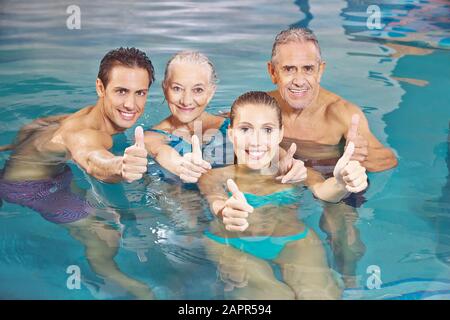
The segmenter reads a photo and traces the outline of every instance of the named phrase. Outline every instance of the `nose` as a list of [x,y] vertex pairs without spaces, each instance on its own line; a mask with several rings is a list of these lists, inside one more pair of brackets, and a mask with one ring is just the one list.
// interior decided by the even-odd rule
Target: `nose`
[[124,103],[124,107],[128,110],[132,110],[135,109],[136,104],[135,101],[135,96],[131,94],[129,95],[128,95]]
[[260,145],[263,140],[263,135],[261,131],[262,130],[254,130],[250,138],[249,145],[253,147],[257,147]]
[[189,90],[185,90],[181,98],[181,104],[185,106],[191,106],[193,103],[193,98],[192,94]]
[[303,76],[299,73],[297,74],[296,74],[292,80],[292,84],[298,87],[302,87],[305,83],[305,80]]

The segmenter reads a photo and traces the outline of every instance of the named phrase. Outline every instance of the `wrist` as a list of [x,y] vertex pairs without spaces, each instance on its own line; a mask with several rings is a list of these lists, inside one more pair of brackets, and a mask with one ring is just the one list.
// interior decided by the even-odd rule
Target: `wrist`
[[221,200],[215,200],[212,205],[214,214],[218,217],[220,218],[222,217],[222,213],[225,208],[225,201]]
[[347,189],[346,188],[346,184],[343,179],[339,179],[335,177],[334,178],[334,184],[336,189],[343,193],[348,193]]
[[124,170],[123,172],[124,167],[124,163],[123,165],[124,160],[124,156],[115,157],[117,158],[115,159],[114,159],[116,163],[115,164],[115,169],[116,167],[115,173],[117,176],[122,177],[124,176]]

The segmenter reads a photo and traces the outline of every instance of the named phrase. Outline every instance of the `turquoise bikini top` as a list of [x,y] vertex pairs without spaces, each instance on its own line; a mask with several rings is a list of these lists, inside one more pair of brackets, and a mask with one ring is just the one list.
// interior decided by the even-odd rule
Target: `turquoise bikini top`
[[[300,198],[300,193],[298,188],[291,188],[270,194],[264,195],[257,195],[249,193],[243,193],[249,205],[256,208],[268,205],[280,206],[284,206],[296,203],[298,203]],[[229,191],[228,195],[231,196],[231,194]]]
[[[202,150],[205,161],[211,162],[214,168],[214,163],[218,161],[217,157],[219,157],[221,161],[220,166],[228,163],[234,159],[234,155],[231,143],[227,143],[227,130],[231,120],[227,117],[217,131],[221,133],[222,139],[217,139],[217,134],[213,136],[209,142],[202,145]],[[182,156],[187,153],[192,152],[192,145],[179,136],[169,133],[163,130],[153,129],[149,129],[148,131],[156,132],[164,135],[170,139],[168,145],[175,149]],[[220,150],[221,154],[216,156],[216,152]],[[227,160],[227,155],[231,157],[230,161]],[[227,148],[228,145],[231,148]],[[217,161],[210,161],[215,160]]]

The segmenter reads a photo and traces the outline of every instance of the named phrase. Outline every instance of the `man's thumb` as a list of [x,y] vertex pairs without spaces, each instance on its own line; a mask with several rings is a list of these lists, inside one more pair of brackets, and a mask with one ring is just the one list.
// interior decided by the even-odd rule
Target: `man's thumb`
[[351,123],[350,128],[348,132],[347,139],[348,140],[354,139],[357,135],[359,125],[360,117],[358,114],[353,114],[351,119]]
[[288,148],[287,156],[291,158],[293,158],[296,152],[297,148],[297,147],[296,143],[292,143],[289,149]]
[[354,152],[355,147],[353,142],[349,142],[346,148],[344,153],[340,159],[338,161],[335,166],[335,168],[333,172],[333,174],[336,178],[340,173],[340,172],[348,163]]
[[145,144],[144,143],[144,134],[143,129],[141,126],[137,126],[135,130],[135,146],[144,148]]

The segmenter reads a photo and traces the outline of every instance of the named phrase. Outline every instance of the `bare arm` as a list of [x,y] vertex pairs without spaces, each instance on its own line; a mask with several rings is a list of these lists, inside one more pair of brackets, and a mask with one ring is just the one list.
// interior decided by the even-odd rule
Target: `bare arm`
[[183,182],[190,183],[197,183],[199,178],[211,168],[211,165],[206,161],[202,159],[202,153],[198,136],[192,136],[192,152],[186,153],[181,157],[176,150],[168,145],[166,139],[162,134],[150,132],[147,132],[145,140],[146,148],[152,156],[153,155],[160,165],[172,173],[177,175]]
[[[354,141],[356,147],[354,160],[360,161],[363,166],[370,172],[376,172],[390,169],[396,166],[398,162],[395,155],[392,150],[386,147],[378,141],[378,139],[371,133],[367,119],[362,111],[356,106],[348,103],[347,110],[344,115],[344,123],[346,124],[347,128],[345,135],[346,141]],[[357,132],[356,137],[349,137],[349,133],[351,128],[352,118],[353,115],[359,115],[359,124],[357,127]],[[357,156],[359,147],[359,145],[363,145],[362,150],[366,149],[359,157]]]
[[180,175],[180,165],[182,161],[182,158],[176,150],[168,145],[166,137],[164,135],[154,132],[150,132],[146,131],[144,136],[145,146],[149,154],[164,168],[174,174],[178,176]]
[[322,175],[318,172],[310,168],[307,168],[307,177],[305,183],[314,195],[318,198],[324,201],[336,203],[346,197],[350,193],[346,190],[345,186],[338,182],[336,178],[332,177],[325,180]]
[[225,207],[225,203],[229,197],[227,193],[224,188],[224,185],[226,181],[225,173],[222,171],[225,169],[213,169],[208,172],[201,177],[198,182],[198,186],[201,192],[207,200],[214,215],[219,216],[224,208]]
[[93,130],[88,129],[78,132],[66,132],[63,136],[63,140],[73,159],[79,165],[89,174],[102,181],[111,183],[120,181],[122,178],[122,157],[113,155],[113,154],[107,150],[112,146],[112,139],[109,135]]
[[307,177],[307,184],[315,195],[322,200],[330,202],[338,202],[351,192],[355,193],[366,189],[368,185],[367,180],[366,170],[358,161],[350,159],[354,156],[356,148],[354,142],[352,141],[348,143],[348,144],[343,155],[337,162],[333,171],[333,176],[324,181],[324,179],[317,171],[309,170]]

